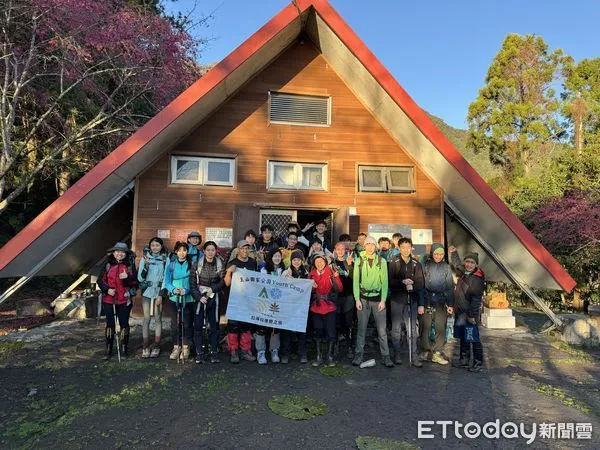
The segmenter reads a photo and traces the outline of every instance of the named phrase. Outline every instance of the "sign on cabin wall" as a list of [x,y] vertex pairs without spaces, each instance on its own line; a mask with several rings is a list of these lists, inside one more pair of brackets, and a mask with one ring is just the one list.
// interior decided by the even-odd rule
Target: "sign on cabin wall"
[[233,228],[225,228],[209,227],[205,229],[205,237],[204,242],[208,241],[212,241],[216,242],[217,246],[221,248],[233,248]]
[[433,229],[411,229],[411,238],[413,242],[413,245],[429,245],[433,243]]
[[368,224],[368,235],[371,236],[377,240],[382,237],[387,237],[391,240],[393,233],[400,233],[404,237],[411,237],[411,226],[406,224]]
[[157,230],[157,237],[161,238],[162,239],[170,239],[170,230]]

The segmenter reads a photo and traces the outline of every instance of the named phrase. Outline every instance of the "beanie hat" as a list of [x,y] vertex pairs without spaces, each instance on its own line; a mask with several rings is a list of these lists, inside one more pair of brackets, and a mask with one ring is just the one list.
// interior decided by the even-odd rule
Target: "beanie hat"
[[126,243],[121,242],[117,242],[115,245],[107,250],[107,254],[109,254],[115,251],[122,251],[126,253],[130,252],[129,251],[129,249]]
[[327,259],[324,253],[319,251],[312,254],[311,260],[311,264],[314,265],[317,259],[319,258],[323,259],[326,264],[328,263]]
[[200,233],[196,231],[193,231],[189,233],[187,237],[189,239],[193,237],[197,237],[197,238],[201,239],[201,237]]
[[290,261],[297,258],[303,260],[304,260],[304,253],[300,250],[293,250],[290,257]]
[[439,243],[433,243],[431,246],[431,255],[433,258],[433,254],[436,253],[445,253],[445,250],[443,245]]
[[365,240],[363,244],[363,246],[367,246],[365,245],[369,244],[377,245],[377,242],[374,237],[370,236],[368,236]]
[[471,259],[475,261],[478,265],[479,263],[479,254],[476,252],[467,252],[463,258],[463,261],[467,259]]

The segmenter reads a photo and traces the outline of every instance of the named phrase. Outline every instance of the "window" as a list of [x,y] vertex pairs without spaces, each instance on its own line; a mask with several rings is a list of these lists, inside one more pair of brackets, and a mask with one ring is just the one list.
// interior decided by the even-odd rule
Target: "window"
[[235,175],[235,159],[183,156],[171,156],[171,182],[178,184],[193,184],[204,185],[233,186]]
[[327,164],[302,163],[280,162],[270,161],[268,168],[268,188],[274,189],[311,190],[327,190]]
[[359,191],[364,192],[415,192],[413,171],[413,167],[394,167],[372,166],[359,166]]
[[312,126],[329,126],[331,123],[331,97],[315,96],[291,94],[276,92],[269,92],[269,122],[275,124],[286,124]]

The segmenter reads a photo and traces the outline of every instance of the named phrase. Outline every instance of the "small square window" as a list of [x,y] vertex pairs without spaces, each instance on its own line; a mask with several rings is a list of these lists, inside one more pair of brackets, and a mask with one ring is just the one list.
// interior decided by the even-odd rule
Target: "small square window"
[[235,174],[235,160],[223,158],[208,158],[185,156],[172,156],[171,164],[172,168],[171,179],[171,183],[178,184],[220,185],[225,186],[233,186]]

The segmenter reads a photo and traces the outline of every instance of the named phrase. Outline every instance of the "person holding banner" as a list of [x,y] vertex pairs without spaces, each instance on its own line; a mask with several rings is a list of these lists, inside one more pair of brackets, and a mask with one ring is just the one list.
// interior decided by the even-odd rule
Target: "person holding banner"
[[213,241],[207,241],[203,247],[203,254],[193,266],[190,276],[190,291],[192,296],[197,303],[195,307],[194,326],[194,342],[196,349],[196,364],[204,363],[204,334],[203,330],[205,319],[210,328],[209,336],[210,342],[210,363],[219,363],[218,354],[219,326],[219,294],[224,288],[224,263],[217,254],[217,244]]
[[[302,250],[296,249],[291,252],[290,258],[291,262],[290,267],[281,275],[287,278],[308,278],[308,272],[304,264],[304,254]],[[287,330],[281,330],[282,352],[281,362],[286,365],[289,360],[290,347],[292,334],[294,332]],[[306,333],[299,332],[297,333],[298,341],[298,352],[300,356],[300,363],[305,365],[308,361],[307,354],[307,348]]]
[[363,362],[363,355],[366,331],[371,314],[374,318],[378,334],[380,350],[385,367],[395,367],[389,355],[386,324],[386,303],[388,288],[388,273],[386,260],[376,253],[376,240],[369,235],[364,241],[365,252],[355,262],[353,277],[353,290],[358,318],[358,326],[356,344],[355,357],[351,364],[358,366]]
[[313,254],[313,258],[312,263],[313,267],[308,277],[313,280],[313,292],[311,300],[310,312],[312,313],[314,335],[317,354],[313,366],[317,367],[323,363],[321,348],[321,342],[325,336],[328,342],[328,347],[327,362],[328,366],[335,366],[333,355],[336,338],[336,312],[337,308],[335,298],[336,294],[342,291],[343,287],[338,272],[332,270],[328,265],[327,258],[323,252],[318,252]]
[[[233,320],[229,320],[227,325],[228,335],[228,347],[230,354],[230,359],[231,363],[236,364],[240,362],[238,353],[238,349],[241,349],[241,355],[244,360],[251,361],[257,360],[252,354],[251,345],[252,341],[251,324]],[[238,267],[252,271],[258,271],[257,260],[248,256],[251,245],[247,240],[242,240],[237,243],[237,256],[228,263],[224,280],[227,287],[231,286],[232,278],[232,274]]]
[[[266,265],[261,269],[261,273],[277,276],[281,276],[285,269],[283,265],[282,254],[280,248],[275,248],[270,251],[266,257]],[[267,327],[258,326],[254,335],[257,354],[257,362],[262,365],[267,364],[266,353],[266,336],[269,330]],[[280,343],[280,330],[273,328],[270,331],[270,337],[269,348],[271,355],[271,359],[273,363],[280,363],[279,353]]]

